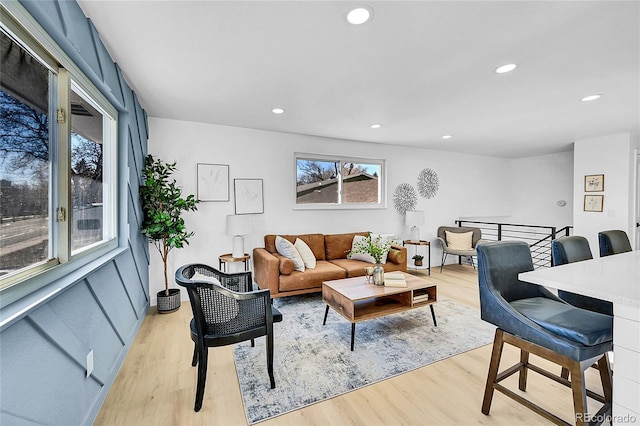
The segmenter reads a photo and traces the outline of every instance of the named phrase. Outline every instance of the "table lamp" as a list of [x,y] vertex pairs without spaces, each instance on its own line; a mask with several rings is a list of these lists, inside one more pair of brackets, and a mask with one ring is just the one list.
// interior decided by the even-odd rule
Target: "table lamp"
[[226,218],[226,225],[227,235],[233,236],[233,243],[232,256],[235,258],[242,258],[244,255],[244,240],[243,236],[251,232],[251,217],[247,215],[228,215]]
[[424,225],[424,211],[406,211],[405,221],[406,225],[411,227],[410,240],[415,241],[420,241],[420,230],[417,226]]

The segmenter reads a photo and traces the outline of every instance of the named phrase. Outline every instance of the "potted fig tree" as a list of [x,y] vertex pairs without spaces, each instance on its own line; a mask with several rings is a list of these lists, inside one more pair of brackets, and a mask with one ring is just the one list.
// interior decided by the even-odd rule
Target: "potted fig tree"
[[171,176],[176,169],[176,163],[167,163],[148,154],[145,160],[142,176],[144,183],[139,190],[144,216],[141,231],[152,242],[159,252],[163,263],[165,289],[157,293],[157,312],[162,313],[172,312],[180,308],[180,288],[169,288],[167,265],[168,256],[172,249],[181,248],[188,243],[188,239],[195,234],[186,230],[182,213],[186,211],[196,211],[198,202],[194,195],[189,195],[185,198],[182,197],[182,190]]

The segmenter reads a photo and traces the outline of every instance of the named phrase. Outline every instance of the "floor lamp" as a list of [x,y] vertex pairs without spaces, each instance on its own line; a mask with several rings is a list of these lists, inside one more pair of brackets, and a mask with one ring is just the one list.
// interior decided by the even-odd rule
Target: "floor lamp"
[[425,224],[424,217],[424,211],[406,211],[405,221],[406,225],[411,227],[410,240],[413,241],[420,241],[420,231],[418,227]]
[[228,215],[226,218],[226,225],[227,235],[233,236],[233,242],[232,257],[237,258],[242,258],[244,255],[244,240],[243,236],[251,232],[251,218],[247,215]]

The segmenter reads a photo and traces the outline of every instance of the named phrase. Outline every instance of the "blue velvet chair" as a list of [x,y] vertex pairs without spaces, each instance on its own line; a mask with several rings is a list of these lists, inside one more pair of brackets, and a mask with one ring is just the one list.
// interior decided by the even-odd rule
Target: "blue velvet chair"
[[[564,236],[553,240],[551,244],[552,256],[552,264],[555,266],[592,259],[592,255],[589,244],[587,239],[581,236]],[[558,289],[558,296],[565,301],[575,306],[608,315],[613,315],[613,306],[611,302],[569,292]]]
[[598,233],[599,247],[601,257],[632,251],[632,248],[627,234],[621,230],[610,230],[608,231],[603,231]]
[[[555,423],[566,424],[565,420],[535,404],[500,383],[504,379],[519,372],[519,390],[526,391],[527,374],[530,369],[573,389],[574,421],[579,425],[588,424],[587,396],[602,402],[604,406],[594,415],[604,416],[610,413],[612,397],[611,372],[607,352],[612,350],[613,317],[575,307],[563,301],[544,287],[518,280],[518,273],[534,270],[529,245],[520,241],[498,241],[478,245],[478,268],[481,314],[482,319],[497,326],[481,412],[488,416],[495,389]],[[537,355],[568,369],[571,377],[570,382],[529,362],[529,354]],[[597,360],[604,395],[599,395],[585,388],[584,370]],[[497,372],[505,342],[520,349],[520,362],[501,372]]]
[[208,348],[233,344],[251,339],[251,346],[254,346],[254,339],[261,336],[266,336],[267,366],[271,389],[275,388],[273,368],[273,323],[282,321],[282,315],[271,303],[270,293],[269,289],[253,291],[252,272],[226,274],[204,264],[189,264],[179,268],[175,274],[176,283],[186,288],[193,313],[193,318],[190,323],[190,331],[194,346],[192,366],[198,366],[195,407],[196,412],[201,410],[206,380],[208,359]]

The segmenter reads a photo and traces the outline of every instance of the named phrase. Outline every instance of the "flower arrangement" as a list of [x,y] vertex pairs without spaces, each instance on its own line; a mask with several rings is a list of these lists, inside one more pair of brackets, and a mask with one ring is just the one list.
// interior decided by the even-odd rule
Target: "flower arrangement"
[[353,249],[349,252],[349,258],[354,254],[367,254],[373,257],[376,263],[380,263],[383,256],[389,251],[391,244],[388,240],[380,236],[373,238],[370,233],[362,240],[355,243]]

